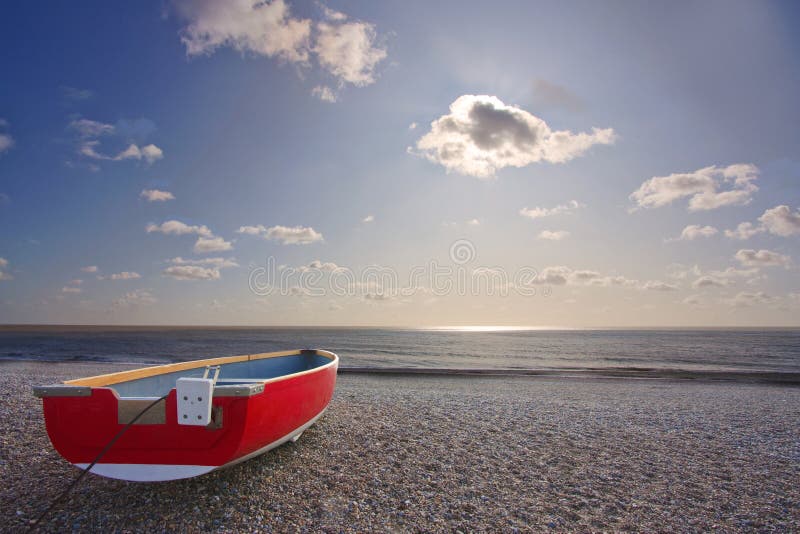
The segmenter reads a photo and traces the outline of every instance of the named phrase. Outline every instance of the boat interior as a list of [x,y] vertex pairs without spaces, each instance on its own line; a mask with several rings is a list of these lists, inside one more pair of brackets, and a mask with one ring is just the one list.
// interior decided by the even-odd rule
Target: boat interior
[[[200,362],[195,366],[172,371],[169,369],[183,366],[176,364],[143,369],[144,375],[133,372],[126,372],[109,375],[106,384],[102,384],[99,377],[71,381],[66,383],[73,385],[89,385],[97,387],[108,387],[114,389],[120,398],[152,398],[164,395],[174,388],[178,379],[186,377],[203,377],[208,366],[219,366],[219,374],[216,382],[217,386],[256,384],[262,384],[270,380],[301,372],[315,369],[330,363],[336,357],[322,351],[305,350],[287,354],[280,353],[238,357],[222,358]],[[120,380],[128,374],[130,379]]]

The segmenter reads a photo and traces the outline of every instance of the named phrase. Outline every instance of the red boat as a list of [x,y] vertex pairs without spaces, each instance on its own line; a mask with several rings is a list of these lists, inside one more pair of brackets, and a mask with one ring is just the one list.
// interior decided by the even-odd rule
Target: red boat
[[[325,350],[298,350],[183,362],[67,381],[62,384],[34,387],[34,394],[42,398],[47,431],[53,445],[65,459],[84,470],[101,456],[90,472],[108,477],[132,481],[166,481],[197,476],[250,459],[290,440],[295,440],[323,414],[333,395],[338,367],[338,356]],[[139,415],[138,420],[128,427],[104,454],[103,449]]]

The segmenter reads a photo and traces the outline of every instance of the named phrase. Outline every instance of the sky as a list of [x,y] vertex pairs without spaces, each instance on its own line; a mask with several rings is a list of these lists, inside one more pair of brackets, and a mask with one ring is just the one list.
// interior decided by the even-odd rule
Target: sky
[[177,0],[132,2],[20,3],[3,7],[0,30],[0,323],[220,325],[531,326],[554,327],[746,326],[800,325],[800,56],[800,9],[795,2],[493,2],[414,2]]

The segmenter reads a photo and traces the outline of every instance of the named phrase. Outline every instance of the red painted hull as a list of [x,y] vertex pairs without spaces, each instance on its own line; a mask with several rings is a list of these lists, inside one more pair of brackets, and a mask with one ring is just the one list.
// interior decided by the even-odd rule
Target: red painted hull
[[[333,363],[311,371],[265,383],[263,392],[245,397],[214,397],[212,407],[221,407],[222,425],[218,428],[178,425],[176,391],[172,389],[166,399],[165,423],[161,424],[133,424],[103,457],[93,471],[109,476],[131,480],[164,480],[183,477],[180,473],[201,473],[231,464],[268,449],[294,437],[325,410],[333,395],[338,363],[338,358]],[[43,397],[43,404],[47,431],[54,446],[66,460],[83,467],[90,463],[124,426],[118,422],[118,397],[110,387],[92,387],[90,397]],[[174,470],[159,468],[166,475],[148,476],[146,466],[177,466]],[[111,469],[115,465],[128,467],[121,470]],[[136,475],[136,465],[143,474]],[[189,465],[199,469],[188,469]]]

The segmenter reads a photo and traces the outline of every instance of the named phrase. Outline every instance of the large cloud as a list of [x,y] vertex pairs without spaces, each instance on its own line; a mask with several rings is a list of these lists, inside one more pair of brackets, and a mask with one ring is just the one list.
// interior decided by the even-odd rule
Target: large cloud
[[293,62],[306,62],[308,58],[311,20],[291,17],[289,8],[283,0],[275,0],[268,2],[253,0],[180,0],[173,2],[180,16],[188,22],[187,26],[181,30],[181,39],[189,55],[212,54],[218,47],[229,46],[241,52],[249,52],[270,57],[276,56],[282,59]]
[[[386,50],[377,44],[377,35],[373,24],[350,20],[346,15],[321,6],[325,20],[315,22],[310,19],[296,17],[291,14],[289,5],[283,0],[264,1],[260,0],[173,0],[178,15],[188,24],[181,31],[181,39],[189,56],[213,53],[218,48],[227,46],[244,53],[250,53],[307,66],[315,56],[320,66],[331,74],[342,84],[349,83],[359,87],[375,82],[375,68],[387,55]],[[315,95],[329,101],[336,101],[336,96],[329,87]]]
[[340,80],[358,86],[364,86],[375,82],[374,72],[377,64],[387,56],[387,51],[376,44],[376,33],[373,24],[358,21],[348,22],[333,21],[329,23],[318,23],[316,42],[313,50],[317,55],[320,65]]
[[628,197],[635,202],[638,208],[655,208],[664,206],[683,198],[689,197],[689,211],[709,210],[730,205],[743,205],[749,203],[758,188],[753,182],[759,177],[759,169],[751,164],[735,164],[725,167],[711,166],[687,173],[677,173],[666,176],[650,178]]
[[594,144],[612,144],[616,137],[613,129],[593,129],[591,133],[574,133],[566,130],[554,131],[541,119],[516,106],[507,105],[495,96],[479,95],[463,95],[450,104],[450,113],[432,122],[430,131],[417,141],[416,147],[428,159],[444,166],[447,170],[486,179],[494,176],[497,171],[508,166],[519,167],[542,161],[561,163],[582,155]]

